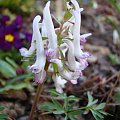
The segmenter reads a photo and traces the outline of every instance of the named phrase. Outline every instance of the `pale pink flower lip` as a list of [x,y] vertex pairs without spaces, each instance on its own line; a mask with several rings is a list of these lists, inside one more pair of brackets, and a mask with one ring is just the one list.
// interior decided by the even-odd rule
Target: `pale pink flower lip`
[[39,73],[35,73],[34,75],[34,79],[35,83],[42,84],[40,83],[44,83],[42,82],[44,81],[46,76],[46,72],[44,70]]

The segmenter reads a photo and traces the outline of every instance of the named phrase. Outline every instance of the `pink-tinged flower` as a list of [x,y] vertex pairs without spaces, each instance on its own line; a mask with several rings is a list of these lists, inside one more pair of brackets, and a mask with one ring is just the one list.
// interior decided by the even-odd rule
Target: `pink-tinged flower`
[[48,48],[50,49],[45,50],[45,54],[48,61],[49,61],[54,58],[58,58],[59,56],[58,49],[54,49]]
[[44,79],[45,80],[46,75],[46,71],[44,70],[40,71],[42,72],[36,73],[34,75],[34,79],[35,83],[41,83],[39,84],[43,83]]
[[[84,8],[80,8],[76,0],[71,0],[72,4],[73,2],[74,7],[73,7],[68,4],[68,7],[73,16],[66,22],[63,24],[61,33],[61,37],[64,37],[61,42],[60,46],[57,42],[57,35],[55,32],[54,26],[52,20],[52,18],[50,14],[50,1],[48,1],[44,9],[43,14],[43,18],[42,23],[39,23],[41,19],[41,17],[37,15],[33,21],[33,33],[31,45],[30,49],[28,51],[26,48],[22,48],[20,51],[23,56],[27,57],[35,53],[36,57],[36,59],[35,63],[31,66],[29,66],[29,70],[30,68],[34,74],[35,82],[37,83],[41,83],[44,81],[46,74],[50,72],[52,76],[52,78],[55,84],[56,90],[57,92],[62,93],[66,83],[69,81],[73,84],[77,84],[77,80],[82,76],[82,72],[88,65],[87,59],[89,55],[88,51],[87,53],[82,51],[83,47],[80,43],[81,41],[85,42],[87,37],[91,35],[91,33],[80,35],[81,17],[81,12]],[[48,64],[49,63],[48,69],[44,70],[45,65],[47,60]],[[53,65],[54,62],[58,68],[56,73],[56,71]],[[47,40],[42,41],[42,37],[46,39]],[[40,32],[39,28],[40,30],[41,28],[41,34]]]
[[57,75],[53,74],[52,78],[55,84],[56,90],[57,92],[62,93],[63,93],[63,88],[65,88],[65,84],[68,82],[60,76],[59,76],[56,74]]
[[[36,74],[40,73],[40,77],[41,79],[43,75],[44,77],[44,67],[46,62],[46,58],[44,50],[44,46],[42,41],[42,37],[39,30],[39,22],[41,19],[41,18],[38,14],[34,19],[33,24],[34,38],[36,41],[36,59],[35,63],[31,66],[29,67],[32,71],[32,72]],[[40,79],[38,80],[40,81],[36,81],[34,82],[40,83],[44,80]]]
[[54,49],[58,48],[57,47],[57,35],[56,35],[54,27],[50,13],[50,1],[48,1],[44,9],[43,14],[44,23],[47,31],[47,34],[49,42],[49,48]]
[[80,33],[81,19],[81,11],[84,10],[80,8],[76,0],[71,0],[71,1],[75,7],[75,10],[73,9],[72,8],[71,12],[75,19],[75,21],[73,33],[73,37],[74,41],[73,39],[74,48],[76,48],[75,52],[75,56],[78,60],[82,58],[82,59],[87,58],[90,56],[87,52],[83,52],[81,49],[80,44]]
[[36,59],[35,63],[31,66],[29,66],[29,69],[32,70],[32,71],[35,75],[35,82],[38,83],[42,83],[44,78],[45,78],[46,72],[45,74],[44,67],[46,62],[46,58],[44,50],[44,47],[41,34],[39,30],[39,21],[41,20],[41,16],[38,15],[34,18],[33,23],[33,35],[30,49],[28,50],[25,48],[20,49],[21,55],[25,56],[26,57],[32,54],[33,54],[33,51],[34,53],[36,49]]
[[62,40],[68,45],[68,51],[67,58],[67,62],[66,63],[69,69],[73,71],[79,71],[79,72],[85,69],[86,67],[86,66],[83,62],[79,61],[76,61],[75,56],[74,54],[75,50],[73,43],[73,42],[67,39]]
[[64,68],[62,61],[58,59],[53,59],[49,61],[55,63],[58,65],[58,71],[60,76],[64,79],[68,81],[75,80],[76,80],[81,76],[81,72],[79,71],[75,71],[73,72]]

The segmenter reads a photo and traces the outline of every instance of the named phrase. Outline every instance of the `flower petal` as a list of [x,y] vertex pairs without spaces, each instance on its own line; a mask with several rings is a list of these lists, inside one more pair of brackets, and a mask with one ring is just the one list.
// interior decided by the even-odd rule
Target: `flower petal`
[[39,84],[43,83],[43,80],[44,82],[46,75],[46,73],[43,69],[41,72],[37,73],[34,74],[34,79],[35,83],[39,83],[37,84],[41,83]]
[[49,10],[50,5],[50,1],[48,1],[44,9],[43,14],[44,22],[47,29],[47,33],[49,41],[49,47],[53,49],[56,49],[57,47],[57,35],[56,35],[54,27],[50,13],[50,8]]
[[71,70],[75,70],[76,69],[76,65],[75,61],[76,63],[74,53],[74,47],[73,43],[69,40],[65,39],[63,39],[63,43],[64,41],[68,46],[68,52],[67,57],[68,61],[68,65]]

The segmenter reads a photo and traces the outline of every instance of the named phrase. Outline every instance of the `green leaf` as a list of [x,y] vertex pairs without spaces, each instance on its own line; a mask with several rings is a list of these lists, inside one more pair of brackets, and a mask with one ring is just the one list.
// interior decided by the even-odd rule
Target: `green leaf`
[[70,95],[69,97],[68,95],[68,100],[78,101],[82,99],[80,98],[78,98],[72,95]]
[[56,91],[55,89],[51,89],[50,92],[52,96],[59,96],[61,94],[57,92]]
[[93,100],[93,98],[90,94],[90,92],[87,92],[88,98],[88,103],[91,103]]
[[9,116],[7,114],[0,114],[0,120],[4,120]]
[[111,54],[108,55],[108,56],[112,64],[120,64],[120,60],[117,55]]
[[91,106],[97,103],[99,101],[97,99],[93,101],[88,104],[87,106]]
[[81,114],[83,111],[78,109],[78,110],[73,111],[68,113],[68,115],[74,116],[77,115]]
[[112,115],[108,113],[103,111],[104,110],[99,110],[99,112],[106,116],[108,115]]
[[16,61],[14,61],[8,57],[5,58],[6,60],[10,65],[16,69],[18,66],[15,62]]
[[55,73],[58,73],[58,68],[57,64],[53,63],[52,62],[53,68]]
[[120,13],[120,7],[118,3],[114,0],[109,0],[109,1],[113,7],[117,10],[118,13]]
[[31,73],[27,74],[21,75],[14,77],[14,78],[9,80],[6,84],[5,86],[15,83],[17,81],[28,78],[33,74]]
[[3,111],[4,109],[4,107],[2,106],[0,106],[0,111]]
[[96,120],[101,120],[101,117],[100,119],[97,115],[96,117],[96,114],[92,113],[92,114],[95,119]]
[[92,109],[91,110],[91,111],[93,115],[96,120],[103,120],[104,116],[102,115],[98,112]]
[[67,112],[68,108],[69,105],[67,104],[69,104],[68,99],[68,97],[66,97],[64,101],[64,108]]
[[65,14],[64,15],[64,21],[68,21],[72,16],[72,13],[71,15],[70,10],[67,10]]
[[0,73],[2,73],[4,77],[8,78],[16,76],[16,72],[14,68],[9,64],[6,62],[2,60],[0,60]]
[[27,83],[18,83],[16,84],[11,84],[4,87],[0,89],[0,93],[2,93],[11,89],[15,90],[19,90],[27,87]]
[[63,110],[58,110],[53,112],[55,114],[64,114],[66,112]]
[[59,112],[59,110],[64,110],[62,105],[56,100],[51,99],[53,100],[52,101],[56,107],[56,108]]
[[120,91],[117,91],[115,94],[114,99],[115,97],[115,102],[119,104],[120,104]]
[[55,105],[51,102],[47,102],[43,103],[41,106],[40,104],[40,109],[44,111],[51,111],[52,109],[52,111],[56,110],[56,105]]
[[95,106],[95,110],[99,110],[104,108],[106,104],[107,103],[103,103],[99,104],[96,108]]
[[79,120],[73,116],[69,115],[68,118],[69,116],[70,120]]

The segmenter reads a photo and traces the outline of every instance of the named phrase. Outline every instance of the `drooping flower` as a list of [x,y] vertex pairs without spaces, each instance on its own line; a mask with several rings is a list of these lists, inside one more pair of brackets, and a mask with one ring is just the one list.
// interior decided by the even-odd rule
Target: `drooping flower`
[[58,74],[55,75],[53,74],[52,78],[55,84],[56,90],[57,92],[62,93],[63,92],[63,88],[65,88],[65,84],[68,82],[60,76],[56,75]]
[[75,50],[73,42],[67,39],[62,40],[68,45],[68,49],[67,60],[67,66],[69,66],[69,69],[73,71],[79,71],[80,72],[86,68],[86,66],[83,62],[79,61],[76,61],[75,56],[74,54]]
[[71,9],[71,12],[75,19],[75,21],[73,33],[73,40],[74,38],[73,42],[75,49],[76,47],[75,55],[78,60],[82,58],[86,58],[89,57],[89,53],[85,52],[82,51],[80,45],[80,33],[81,19],[81,11],[84,10],[80,8],[76,0],[71,0],[71,1],[75,7],[75,9]]
[[[55,63],[58,65],[58,71],[60,76],[64,79],[68,81],[72,81],[75,80],[73,81],[77,81],[77,80],[81,75],[82,74],[78,71],[75,71],[73,72],[69,70],[65,69],[65,68],[62,63],[61,60],[57,59],[53,59],[49,61]],[[74,82],[76,83],[78,82]]]
[[44,82],[43,81],[44,76],[43,78],[44,75],[45,77],[45,73],[44,69],[46,61],[46,58],[44,50],[44,46],[42,41],[42,37],[39,30],[39,22],[41,19],[41,17],[40,16],[36,16],[33,21],[33,32],[34,30],[33,34],[34,32],[33,36],[35,37],[32,37],[36,40],[33,42],[36,42],[35,46],[36,48],[35,47],[36,51],[36,59],[35,63],[31,66],[29,67],[32,71],[36,75],[40,74],[37,79],[37,82],[35,78],[35,82],[40,83]]

